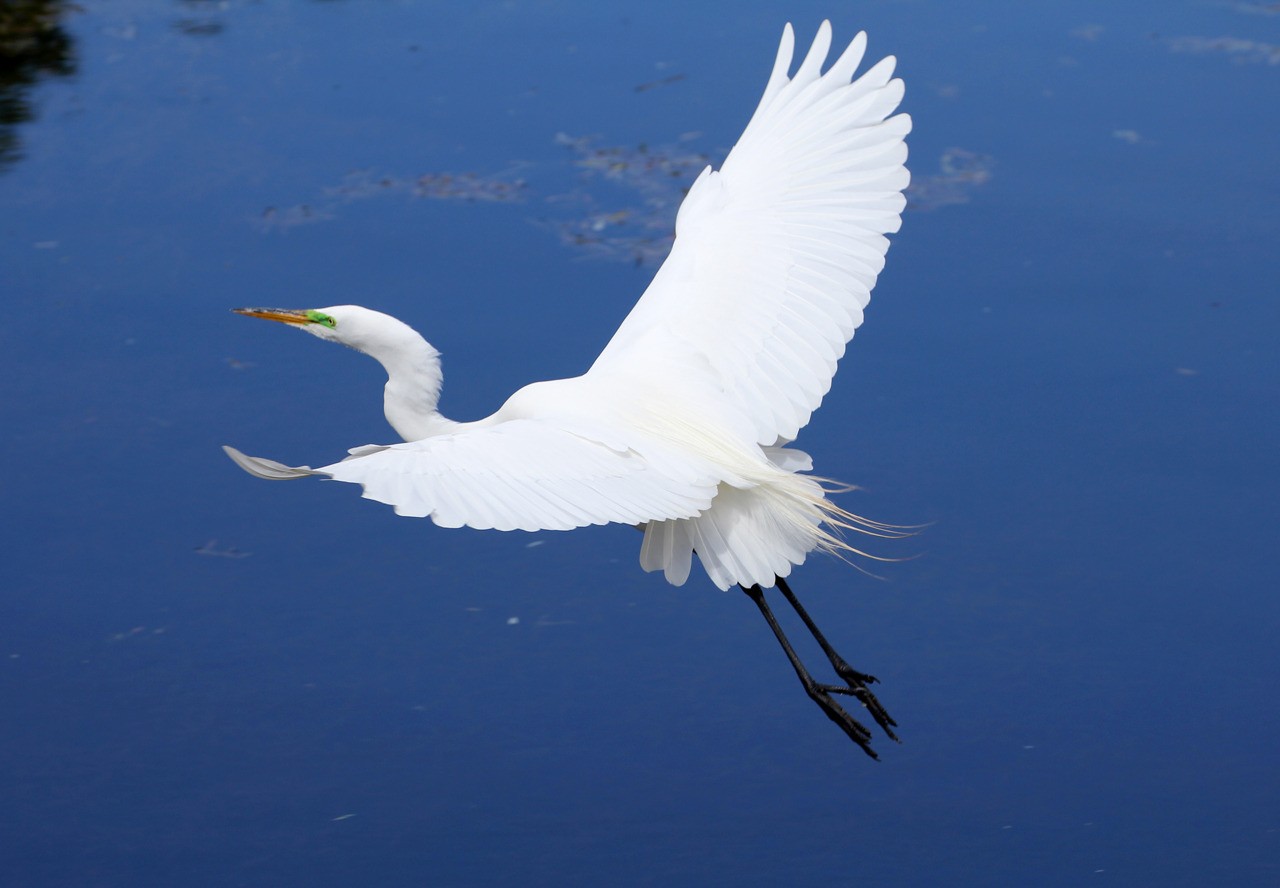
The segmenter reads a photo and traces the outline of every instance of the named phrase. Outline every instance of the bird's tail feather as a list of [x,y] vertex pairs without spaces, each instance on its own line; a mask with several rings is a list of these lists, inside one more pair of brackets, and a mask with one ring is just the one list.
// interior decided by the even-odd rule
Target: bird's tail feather
[[886,560],[849,544],[843,534],[851,531],[883,538],[899,538],[912,534],[913,528],[886,524],[858,516],[834,504],[826,494],[848,488],[830,481],[788,471],[800,460],[808,461],[802,452],[766,447],[770,465],[763,476],[747,488],[721,483],[710,509],[692,518],[648,523],[641,552],[641,564],[646,571],[663,570],[668,581],[680,586],[687,579],[694,550],[713,582],[723,590],[735,585],[773,587],[776,578],[789,576],[792,567],[803,563],[808,553],[816,549],[840,556],[856,556],[878,560]]

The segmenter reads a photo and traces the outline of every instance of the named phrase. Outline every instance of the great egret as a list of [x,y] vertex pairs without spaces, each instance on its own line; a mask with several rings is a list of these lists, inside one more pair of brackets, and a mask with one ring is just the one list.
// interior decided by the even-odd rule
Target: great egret
[[[904,93],[889,56],[850,82],[867,45],[862,32],[823,74],[832,36],[825,20],[794,77],[789,77],[795,39],[788,23],[760,104],[719,171],[704,168],[678,211],[675,245],[652,282],[586,374],[530,384],[516,392],[494,414],[475,422],[454,422],[436,410],[442,381],[439,353],[414,330],[388,315],[352,304],[308,310],[245,308],[238,313],[281,322],[366,353],[385,367],[384,415],[405,443],[355,447],[344,460],[320,468],[292,467],[224,448],[240,467],[261,478],[287,479],[318,475],[362,485],[364,497],[391,505],[400,516],[430,517],[439,526],[531,531],[620,522],[642,528],[641,566],[683,585],[695,551],[711,580],[723,591],[736,584],[757,604],[810,696],[850,738],[872,757],[871,733],[835,702],[834,694],[855,697],[892,739],[894,722],[867,687],[875,677],[854,670],[833,650],[783,579],[814,549],[856,552],[838,536],[841,529],[896,536],[899,529],[853,516],[830,501],[806,454],[789,447],[829,389],[839,359],[862,317],[905,203],[908,115],[894,113]],[[817,683],[799,659],[765,601],[764,589],[776,585],[826,654],[843,684]]]

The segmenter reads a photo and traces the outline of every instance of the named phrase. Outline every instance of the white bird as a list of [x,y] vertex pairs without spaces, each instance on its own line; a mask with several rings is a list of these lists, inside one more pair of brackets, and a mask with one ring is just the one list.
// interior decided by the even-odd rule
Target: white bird
[[[739,585],[762,611],[812,699],[871,756],[870,732],[832,700],[833,693],[857,697],[891,738],[894,723],[866,687],[874,678],[851,669],[828,644],[783,579],[814,550],[855,552],[840,536],[842,529],[900,536],[899,529],[853,516],[830,501],[808,455],[789,447],[828,391],[846,344],[858,327],[905,203],[908,115],[894,113],[904,93],[890,56],[851,81],[867,46],[862,32],[823,74],[832,28],[825,20],[794,76],[789,76],[795,37],[787,24],[762,100],[719,172],[708,166],[693,184],[678,213],[674,246],[652,282],[588,371],[577,377],[527,384],[484,420],[455,423],[436,410],[442,382],[440,354],[413,329],[388,315],[352,304],[309,310],[235,309],[242,314],[279,321],[368,354],[385,367],[384,415],[405,443],[355,447],[344,460],[318,468],[292,467],[223,448],[243,469],[261,478],[286,479],[317,475],[362,485],[364,497],[391,505],[399,515],[431,518],[439,526],[507,530],[559,530],[615,522],[642,527],[641,566],[678,585],[686,582],[694,553],[719,589]],[[776,584],[823,648],[844,685],[817,683],[800,662],[766,604],[763,590]]]

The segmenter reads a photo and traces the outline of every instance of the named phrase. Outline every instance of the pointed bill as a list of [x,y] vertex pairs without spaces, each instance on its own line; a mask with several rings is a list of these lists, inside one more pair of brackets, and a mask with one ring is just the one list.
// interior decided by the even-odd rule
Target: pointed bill
[[309,323],[313,320],[309,312],[305,310],[266,308],[233,308],[233,312],[242,315],[293,324],[304,324]]

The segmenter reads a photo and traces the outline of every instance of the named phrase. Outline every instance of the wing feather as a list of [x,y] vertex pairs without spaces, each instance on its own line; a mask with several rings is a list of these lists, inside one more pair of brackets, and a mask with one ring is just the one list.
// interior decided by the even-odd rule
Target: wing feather
[[[654,378],[665,365],[701,367],[751,425],[760,445],[796,436],[829,390],[838,361],[858,325],[884,263],[889,234],[898,231],[909,175],[904,165],[910,121],[904,113],[889,118],[903,97],[902,81],[893,78],[895,59],[887,57],[850,82],[866,48],[865,34],[858,34],[824,75],[821,70],[831,48],[831,29],[825,21],[793,77],[786,76],[794,54],[794,35],[788,24],[763,96],[741,138],[717,173],[708,168],[696,180],[678,214],[675,246],[652,283],[596,361],[591,372]],[[690,390],[679,372],[668,380],[672,399]]]
[[[509,530],[565,529],[614,522],[637,524],[648,521],[692,517],[709,507],[718,480],[709,472],[697,472],[684,465],[674,472],[666,469],[678,462],[667,457],[660,442],[641,440],[623,448],[609,442],[610,434],[592,436],[550,420],[515,419],[420,440],[377,448],[361,448],[340,462],[312,470],[295,470],[362,485],[365,497],[393,506],[399,515],[430,518],[441,526]],[[273,477],[292,477],[294,471],[277,463],[242,457],[238,462]]]

